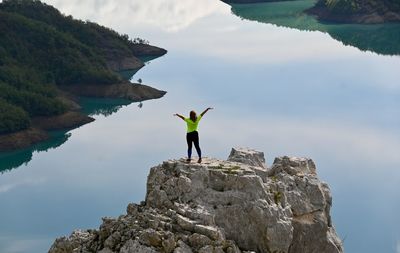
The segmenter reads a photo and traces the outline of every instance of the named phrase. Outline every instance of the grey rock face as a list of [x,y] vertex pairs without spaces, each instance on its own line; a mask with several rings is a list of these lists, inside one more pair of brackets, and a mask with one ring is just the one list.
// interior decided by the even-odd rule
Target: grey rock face
[[202,164],[189,164],[183,160],[169,160],[151,169],[148,177],[146,201],[142,205],[128,204],[127,214],[116,218],[104,218],[99,230],[93,230],[85,232],[75,232],[68,238],[56,239],[49,253],[94,252],[151,253],[155,252],[178,253],[235,253],[248,252],[269,253],[273,252],[286,253],[309,253],[313,252],[336,253],[343,252],[342,245],[331,222],[330,211],[332,200],[328,186],[317,178],[315,165],[312,159],[283,157],[277,158],[270,169],[266,169],[263,153],[247,149],[232,149],[228,161],[205,158]]
[[231,152],[228,158],[228,161],[237,162],[249,165],[256,166],[263,168],[265,168],[265,160],[264,153],[260,151],[252,150],[254,149],[242,148],[232,148]]

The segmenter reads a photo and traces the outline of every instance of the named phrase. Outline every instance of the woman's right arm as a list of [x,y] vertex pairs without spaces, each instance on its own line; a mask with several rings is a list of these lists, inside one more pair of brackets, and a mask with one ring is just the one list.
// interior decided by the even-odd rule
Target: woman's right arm
[[185,117],[179,114],[174,114],[174,116],[176,116],[182,119],[183,120],[185,120]]

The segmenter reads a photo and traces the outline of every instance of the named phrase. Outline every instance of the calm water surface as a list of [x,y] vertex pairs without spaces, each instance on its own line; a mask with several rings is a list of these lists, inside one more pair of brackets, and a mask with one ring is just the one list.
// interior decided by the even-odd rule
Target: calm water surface
[[307,156],[315,160],[320,178],[329,183],[333,194],[333,220],[348,253],[400,253],[400,169],[400,86],[399,28],[395,26],[343,26],[320,24],[311,18],[302,16],[301,10],[311,2],[263,4],[254,6],[230,6],[216,0],[118,0],[47,0],[63,12],[85,20],[91,20],[113,28],[132,37],[142,37],[170,51],[166,56],[152,61],[133,76],[134,80],[141,78],[147,84],[169,92],[163,99],[144,102],[142,109],[125,101],[84,99],[84,110],[96,118],[95,122],[68,132],[53,132],[54,138],[33,148],[9,154],[0,154],[0,204],[0,253],[25,253],[46,252],[55,238],[69,233],[75,228],[97,228],[103,216],[119,216],[129,202],[138,202],[144,199],[146,178],[150,167],[170,158],[176,158],[185,156],[185,124],[172,116],[176,112],[185,114],[192,109],[199,111],[210,105],[217,108],[206,115],[200,126],[201,145],[206,156],[226,158],[232,146],[248,146],[265,151],[269,165],[275,156],[286,155]]

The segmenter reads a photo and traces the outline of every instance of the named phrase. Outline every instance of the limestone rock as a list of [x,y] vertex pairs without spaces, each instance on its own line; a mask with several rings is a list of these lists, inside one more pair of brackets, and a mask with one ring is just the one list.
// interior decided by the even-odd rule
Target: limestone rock
[[342,244],[336,233],[331,221],[330,210],[332,199],[328,185],[318,179],[314,162],[306,158],[284,157],[277,158],[270,169],[266,169],[264,156],[262,152],[246,149],[234,148],[231,152],[228,161],[204,158],[202,164],[186,163],[184,159],[166,161],[150,170],[147,182],[146,202],[139,204],[128,204],[127,214],[116,218],[103,218],[103,223],[99,229],[86,232],[75,232],[70,237],[57,239],[50,250],[50,253],[93,252],[150,253],[157,252],[172,253],[243,253],[247,252],[268,253],[272,252],[289,253],[309,253],[313,252],[336,253],[343,252]]
[[56,239],[49,251],[49,252],[56,253],[65,253],[74,252],[74,250],[78,249],[84,244],[94,237],[93,236],[93,235],[86,231],[76,230],[72,232],[72,234],[68,237],[63,237]]
[[154,253],[158,252],[156,251],[150,247],[145,246],[141,244],[136,240],[133,240],[131,239],[127,241],[122,248],[121,247],[120,253],[139,253],[137,252],[144,253]]
[[265,166],[265,162],[264,153],[260,151],[252,150],[254,149],[242,148],[232,148],[231,152],[228,158],[228,161],[238,162],[249,165],[262,167],[263,169]]

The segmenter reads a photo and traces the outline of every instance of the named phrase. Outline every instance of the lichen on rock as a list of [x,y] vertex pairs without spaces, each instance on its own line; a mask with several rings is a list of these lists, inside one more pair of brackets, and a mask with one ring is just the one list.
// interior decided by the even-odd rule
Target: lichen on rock
[[201,164],[187,162],[183,159],[166,161],[159,165],[151,168],[148,178],[146,200],[140,204],[128,204],[127,214],[116,218],[104,218],[99,230],[77,231],[70,236],[57,239],[48,253],[96,252],[109,253],[151,253],[155,252],[176,253],[234,253],[249,252],[270,253],[274,252],[285,253],[313,252],[336,253],[343,252],[342,244],[333,227],[330,215],[332,199],[328,185],[318,179],[314,162],[306,158],[284,157],[276,158],[271,168],[265,167],[264,153],[248,149],[233,149],[227,161],[209,158],[205,158]]

